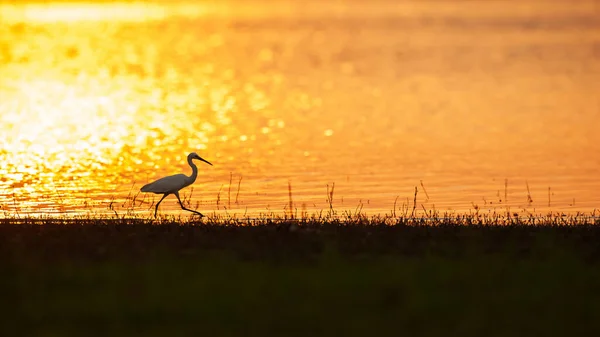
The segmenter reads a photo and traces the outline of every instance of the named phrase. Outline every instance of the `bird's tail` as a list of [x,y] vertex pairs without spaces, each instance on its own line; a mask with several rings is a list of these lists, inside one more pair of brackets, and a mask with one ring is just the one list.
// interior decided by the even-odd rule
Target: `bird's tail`
[[142,186],[140,190],[142,192],[149,192],[149,188],[151,184],[147,184],[143,186]]

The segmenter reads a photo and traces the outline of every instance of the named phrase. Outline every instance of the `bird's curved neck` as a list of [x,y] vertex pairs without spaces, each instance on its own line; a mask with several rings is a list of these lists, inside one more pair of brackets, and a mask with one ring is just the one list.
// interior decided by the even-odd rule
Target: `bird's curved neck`
[[188,163],[191,167],[192,168],[192,172],[191,176],[187,177],[187,183],[188,185],[192,184],[196,180],[198,172],[197,166],[193,163],[193,161],[191,157],[188,158]]

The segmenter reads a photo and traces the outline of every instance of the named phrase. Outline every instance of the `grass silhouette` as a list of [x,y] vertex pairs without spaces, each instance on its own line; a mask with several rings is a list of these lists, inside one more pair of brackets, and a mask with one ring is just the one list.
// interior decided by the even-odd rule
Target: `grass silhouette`
[[139,218],[22,218],[0,219],[0,264],[4,306],[2,334],[35,336],[122,335],[304,336],[308,335],[383,336],[438,336],[443,334],[466,336],[513,336],[525,333],[550,336],[573,335],[594,335],[600,332],[600,324],[595,318],[600,309],[600,244],[600,222],[594,215],[565,218],[559,215],[543,219],[487,217],[473,215],[458,217],[357,217],[295,219],[281,218],[240,219],[215,216],[207,219],[164,217],[155,220]]

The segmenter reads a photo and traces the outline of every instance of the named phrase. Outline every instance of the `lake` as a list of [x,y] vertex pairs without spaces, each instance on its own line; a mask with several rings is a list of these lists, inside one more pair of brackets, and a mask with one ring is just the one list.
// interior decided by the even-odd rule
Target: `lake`
[[[141,186],[167,174],[192,173],[184,158],[193,150],[215,165],[199,164],[200,174],[195,184],[182,192],[193,207],[206,214],[257,215],[290,212],[290,191],[293,214],[312,214],[330,210],[371,215],[417,211],[488,212],[508,210],[525,214],[592,212],[600,207],[600,8],[595,0],[568,2],[548,0],[504,1],[358,1],[241,1],[51,3],[36,4],[0,2],[0,212],[6,216],[23,215],[148,214],[160,196],[137,194]],[[162,214],[185,215],[172,195],[159,206]]]

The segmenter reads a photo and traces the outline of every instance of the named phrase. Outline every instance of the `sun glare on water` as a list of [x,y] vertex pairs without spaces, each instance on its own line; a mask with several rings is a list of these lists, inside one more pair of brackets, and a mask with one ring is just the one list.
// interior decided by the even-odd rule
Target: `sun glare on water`
[[[115,21],[142,21],[163,19],[167,13],[164,8],[154,4],[132,3],[98,4],[70,4],[0,5],[0,17],[8,19],[13,24],[0,28],[3,32],[0,42],[0,73],[0,126],[0,188],[12,197],[10,203],[7,197],[0,197],[0,205],[22,204],[17,208],[23,211],[61,211],[82,203],[82,194],[116,189],[121,182],[115,176],[125,178],[145,165],[153,167],[162,155],[150,145],[182,144],[173,140],[180,135],[186,124],[175,126],[184,116],[175,112],[165,115],[165,102],[177,106],[185,103],[178,97],[171,96],[152,84],[156,80],[149,76],[141,77],[119,67],[139,67],[150,66],[147,60],[137,60],[136,51],[124,52],[130,60],[111,59],[109,51],[99,52],[92,44],[109,42],[101,37],[105,34],[110,39],[118,39]],[[198,130],[186,141],[200,147],[207,142],[205,131]],[[150,45],[147,55],[151,58],[153,52]],[[196,6],[196,15],[203,8]],[[178,74],[171,74],[176,83]],[[113,24],[102,24],[107,20]]]
[[44,196],[53,199],[59,194],[59,190],[75,192],[89,190],[110,188],[110,182],[115,181],[105,176],[112,173],[106,168],[123,163],[122,150],[126,145],[132,148],[143,147],[153,135],[151,130],[143,127],[143,120],[137,112],[138,106],[124,99],[127,93],[90,85],[93,81],[72,82],[47,79],[31,79],[12,82],[10,87],[11,95],[6,95],[0,104],[2,131],[0,137],[2,166],[0,176],[8,177],[16,171],[20,174],[5,182],[3,187],[12,189],[17,194],[23,193],[23,197],[32,197],[31,193],[36,192],[38,198]]
[[[598,131],[598,102],[590,98],[598,95],[598,19],[589,11],[596,3],[585,0],[581,6],[532,0],[510,7],[501,2],[472,1],[468,10],[459,10],[458,1],[431,4],[423,1],[301,1],[225,0],[221,1],[75,2],[0,3],[0,214],[111,212],[113,205],[131,206],[130,191],[136,193],[141,185],[169,174],[191,172],[184,159],[193,150],[215,165],[202,168],[197,183],[185,190],[193,207],[209,212],[246,214],[297,209],[318,212],[331,207],[330,201],[342,210],[368,209],[379,215],[395,207],[469,211],[478,205],[492,211],[499,207],[538,212],[555,206],[567,211],[592,211],[598,202]],[[134,210],[148,211],[154,196],[142,195]],[[180,210],[175,200],[166,199],[160,208],[166,212]],[[413,199],[415,187],[419,187],[418,199]],[[335,181],[335,197],[329,194]]]
[[195,17],[209,14],[215,10],[216,4],[206,4],[201,2],[193,3],[178,2],[175,6],[167,6],[151,2],[135,2],[87,3],[83,2],[75,3],[36,3],[17,5],[0,4],[0,18],[9,22],[25,22],[39,24],[57,22],[69,23],[80,22],[120,21],[135,22],[141,22],[151,20],[162,20],[170,16],[180,16]]
[[[208,158],[227,170],[219,156],[231,161],[255,150],[251,143],[277,138],[277,132],[264,132],[266,127],[284,125],[282,120],[269,117],[270,111],[263,112],[259,125],[246,124],[254,131],[240,130],[243,126],[232,124],[232,114],[241,111],[265,111],[270,101],[255,82],[264,80],[265,75],[237,83],[226,58],[228,54],[223,46],[223,37],[215,32],[193,41],[195,32],[181,33],[186,27],[174,27],[179,40],[172,44],[172,33],[159,34],[167,17],[200,18],[216,10],[218,5],[180,3],[172,6],[135,3],[0,5],[0,17],[10,24],[0,26],[0,160],[0,209],[39,213],[89,211],[95,204],[100,211],[115,199],[122,201],[133,184],[142,184],[165,175],[187,170],[184,158],[189,151],[210,151]],[[225,50],[224,64],[214,64],[214,57]],[[131,32],[130,25],[135,25],[139,31]],[[218,191],[211,191],[213,199]],[[271,142],[263,142],[267,148]],[[247,142],[239,141],[246,136]]]

